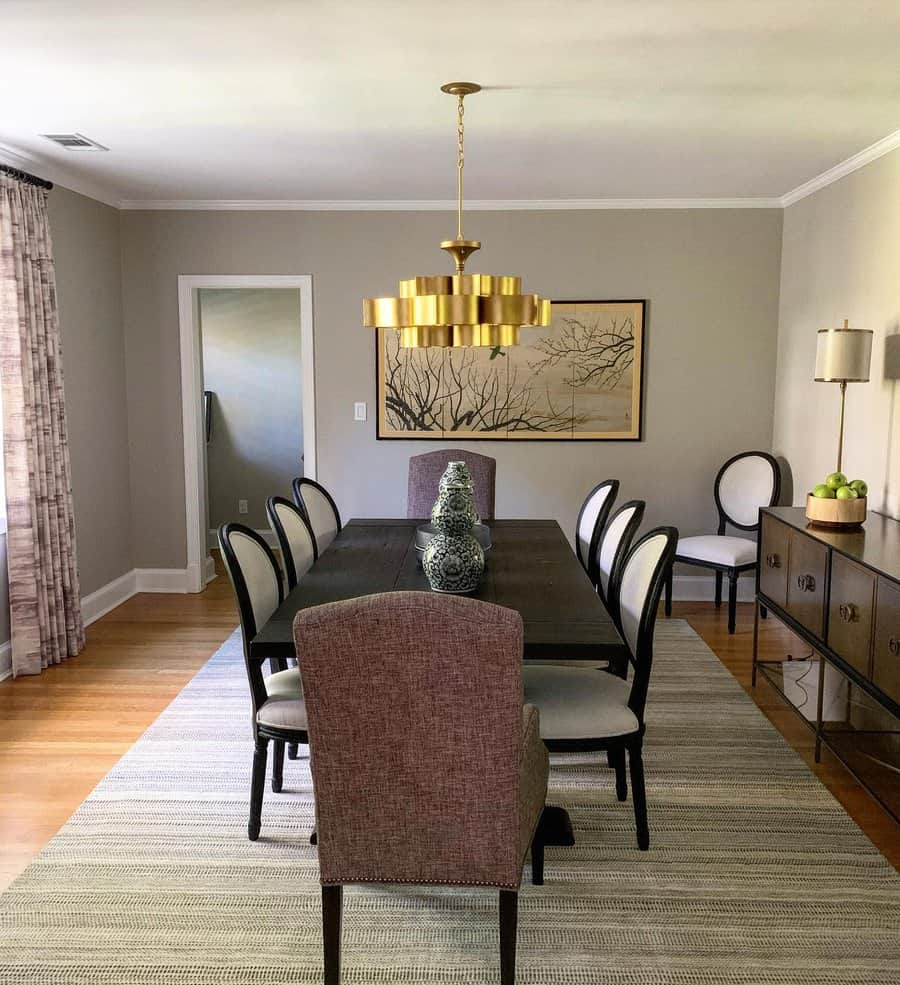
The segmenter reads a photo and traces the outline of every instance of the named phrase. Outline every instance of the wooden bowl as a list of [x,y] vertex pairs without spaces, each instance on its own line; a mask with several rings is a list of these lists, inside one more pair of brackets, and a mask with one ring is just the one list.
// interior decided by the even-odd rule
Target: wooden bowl
[[851,529],[861,526],[866,519],[867,505],[867,497],[861,497],[847,500],[818,498],[809,493],[807,497],[806,508],[806,517],[812,523],[818,526],[843,529]]

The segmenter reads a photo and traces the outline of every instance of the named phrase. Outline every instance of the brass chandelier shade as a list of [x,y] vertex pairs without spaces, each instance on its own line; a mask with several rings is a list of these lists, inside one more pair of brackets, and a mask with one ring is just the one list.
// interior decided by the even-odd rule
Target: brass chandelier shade
[[363,303],[363,322],[366,327],[399,329],[402,348],[482,346],[503,347],[518,344],[520,327],[550,326],[551,302],[534,294],[523,294],[520,276],[465,274],[466,261],[482,244],[476,240],[465,240],[462,231],[464,151],[463,102],[465,96],[481,90],[477,83],[447,83],[441,90],[457,97],[458,115],[458,180],[457,237],[441,242],[441,248],[455,259],[456,275],[417,276],[400,281],[398,297],[366,298]]

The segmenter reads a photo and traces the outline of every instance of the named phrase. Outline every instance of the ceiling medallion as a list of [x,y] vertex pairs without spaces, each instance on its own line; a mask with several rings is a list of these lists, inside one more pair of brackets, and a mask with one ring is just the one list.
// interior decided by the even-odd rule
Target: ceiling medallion
[[455,261],[456,275],[417,276],[399,282],[399,297],[369,298],[363,300],[363,322],[366,327],[400,329],[400,347],[475,346],[503,347],[518,344],[520,327],[550,326],[551,302],[533,294],[521,294],[521,277],[465,273],[465,265],[469,256],[481,247],[480,241],[464,239],[462,229],[464,150],[464,97],[480,91],[482,86],[469,82],[455,82],[441,86],[442,91],[457,97],[458,175],[457,235],[455,239],[443,241],[440,245]]

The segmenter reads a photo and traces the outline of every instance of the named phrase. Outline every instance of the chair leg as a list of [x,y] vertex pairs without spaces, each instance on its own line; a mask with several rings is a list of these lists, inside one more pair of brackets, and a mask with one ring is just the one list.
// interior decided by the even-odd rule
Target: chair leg
[[268,739],[259,736],[256,741],[252,767],[250,805],[250,814],[248,826],[248,836],[251,841],[258,840],[261,824],[261,815],[267,758]]
[[646,798],[641,742],[639,742],[629,748],[629,762],[631,775],[632,793],[637,833],[637,840],[639,849],[645,851],[649,848],[649,833]]
[[670,566],[665,579],[665,602],[664,609],[666,617],[671,617],[672,611],[673,579],[673,566]]
[[339,985],[340,981],[342,906],[343,886],[323,886],[321,891],[322,899],[323,934],[324,954],[324,985]]
[[287,755],[289,760],[297,760],[299,756],[298,748],[299,749],[298,743],[289,743],[287,746]]
[[721,571],[715,571],[715,607],[720,609],[722,600],[723,574]]
[[532,872],[532,884],[539,886],[544,884],[544,853],[545,847],[540,835],[540,825],[532,841],[531,850]]
[[729,573],[728,613],[728,633],[734,635],[736,626],[737,583],[738,578],[737,573]]
[[283,768],[285,748],[285,743],[281,740],[275,740],[273,744],[273,755],[271,785],[273,793],[281,793],[283,784]]
[[607,751],[612,760],[612,765],[616,773],[616,794],[618,801],[623,802],[627,800],[628,791],[626,767],[626,757],[624,747],[618,746]]
[[515,979],[516,945],[517,937],[517,891],[499,890],[500,949],[501,985],[514,985]]
[[765,620],[767,617],[768,611],[766,607],[760,604],[759,611],[760,617]]

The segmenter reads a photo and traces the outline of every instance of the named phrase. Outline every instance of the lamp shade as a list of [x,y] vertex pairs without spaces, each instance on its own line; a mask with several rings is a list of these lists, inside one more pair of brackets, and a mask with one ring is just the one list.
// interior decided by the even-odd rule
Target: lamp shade
[[845,321],[845,327],[837,329],[823,329],[818,332],[815,374],[815,380],[822,382],[867,382],[869,379],[873,334],[871,330],[850,329]]

